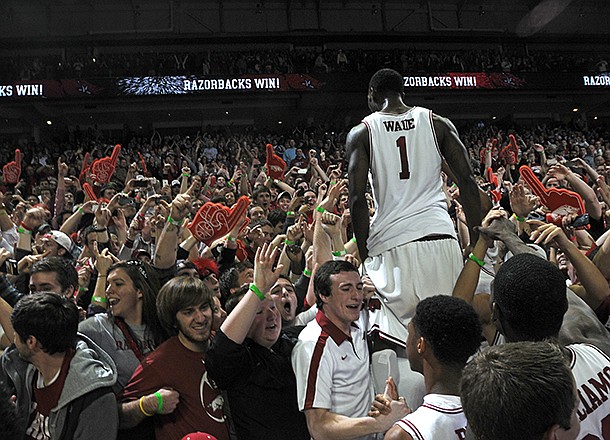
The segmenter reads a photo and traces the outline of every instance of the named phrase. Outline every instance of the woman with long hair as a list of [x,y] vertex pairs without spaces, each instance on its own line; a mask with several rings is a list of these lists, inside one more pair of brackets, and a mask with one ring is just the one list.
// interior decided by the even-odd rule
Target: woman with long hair
[[145,355],[156,348],[168,336],[158,320],[156,309],[156,297],[160,287],[156,271],[148,264],[138,260],[120,261],[113,264],[112,256],[104,251],[97,257],[96,266],[98,273],[98,279],[92,301],[99,305],[108,305],[107,313],[99,313],[80,323],[78,330],[88,336],[111,356],[117,365],[118,379],[113,389],[117,394],[122,390]]

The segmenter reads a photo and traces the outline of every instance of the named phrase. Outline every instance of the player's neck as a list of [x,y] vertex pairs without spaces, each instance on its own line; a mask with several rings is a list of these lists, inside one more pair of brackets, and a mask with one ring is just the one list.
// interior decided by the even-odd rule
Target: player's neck
[[461,378],[461,370],[446,368],[434,369],[430,368],[424,370],[424,375],[426,394],[459,395],[459,385]]
[[381,113],[394,114],[401,114],[406,112],[412,108],[404,103],[400,97],[393,97],[391,98],[386,98],[382,107],[380,111]]

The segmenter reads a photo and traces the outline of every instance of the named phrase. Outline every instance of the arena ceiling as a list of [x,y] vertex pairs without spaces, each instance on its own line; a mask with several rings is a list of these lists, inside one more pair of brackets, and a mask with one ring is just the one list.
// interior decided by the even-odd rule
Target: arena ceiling
[[[178,0],[3,0],[0,4],[0,55],[39,54],[51,51],[118,51],[162,48],[167,51],[230,47],[249,48],[294,44],[380,48],[408,44],[445,44],[449,47],[534,44],[558,49],[608,52],[610,12],[607,0],[513,0],[509,1],[473,0],[315,0],[216,0],[210,1]],[[290,124],[310,119],[355,122],[367,112],[365,90],[359,93],[328,94],[314,98],[299,93],[262,97],[257,96],[152,98],[88,101],[42,101],[18,103],[0,103],[0,133],[26,132],[35,128],[49,130],[48,120],[53,128],[96,125],[115,129],[127,123],[130,127],[190,127],[211,124]],[[542,118],[568,119],[577,113],[606,120],[610,115],[610,93],[531,91],[482,94],[435,92],[413,92],[406,97],[409,103],[427,106],[436,112],[457,119],[485,119],[511,117],[527,119]]]

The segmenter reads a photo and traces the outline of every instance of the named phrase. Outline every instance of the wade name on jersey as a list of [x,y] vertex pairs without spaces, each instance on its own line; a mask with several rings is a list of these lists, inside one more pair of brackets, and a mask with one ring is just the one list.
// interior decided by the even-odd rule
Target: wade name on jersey
[[386,132],[391,132],[406,131],[411,130],[415,128],[414,119],[410,118],[396,121],[392,120],[384,120],[383,122]]

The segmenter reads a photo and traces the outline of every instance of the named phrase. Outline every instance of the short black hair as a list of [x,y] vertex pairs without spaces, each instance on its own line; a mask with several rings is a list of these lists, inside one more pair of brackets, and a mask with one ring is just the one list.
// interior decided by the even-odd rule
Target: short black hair
[[404,91],[404,84],[402,75],[394,69],[382,69],[376,72],[372,77],[369,84],[369,88],[381,95],[394,94],[402,94]]
[[281,210],[277,209],[269,212],[267,219],[274,229],[279,223],[283,223],[285,222],[287,217],[285,212]]
[[480,346],[482,335],[482,328],[477,314],[471,305],[461,299],[445,295],[438,295],[424,299],[418,303],[412,322],[416,330],[426,341],[431,347],[435,357],[443,364],[456,366],[461,369]]
[[357,268],[350,262],[342,260],[335,261],[331,260],[326,262],[318,268],[314,276],[314,290],[316,298],[316,302],[318,309],[323,310],[323,303],[321,296],[328,297],[332,294],[332,283],[330,277],[333,275],[343,272],[358,272]]
[[242,272],[250,268],[254,268],[251,262],[247,260],[244,261],[236,264],[236,265],[221,273],[219,279],[219,288],[222,298],[225,302],[231,293],[229,289],[241,287],[238,283],[239,277]]
[[76,304],[64,296],[49,292],[40,292],[24,296],[17,302],[11,316],[11,321],[15,331],[24,343],[30,336],[34,336],[40,343],[45,353],[49,354],[62,353],[71,348],[75,348],[76,344],[79,319],[79,314]]
[[507,322],[520,340],[538,341],[557,336],[561,327],[564,315],[568,308],[566,290],[565,277],[560,270],[549,262],[533,254],[525,253],[516,255],[502,264],[493,282],[493,299],[500,312],[500,322]]
[[233,294],[229,296],[225,304],[225,310],[228,316],[232,312],[243,297],[247,294],[249,290],[249,286],[244,285],[236,290]]
[[79,286],[78,279],[78,274],[71,260],[61,257],[54,256],[52,257],[47,257],[33,264],[30,274],[42,272],[52,272],[56,273],[58,282],[59,281],[62,291],[65,291],[71,288],[74,292]]

